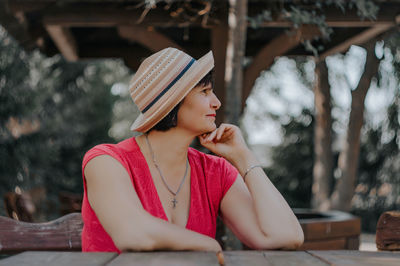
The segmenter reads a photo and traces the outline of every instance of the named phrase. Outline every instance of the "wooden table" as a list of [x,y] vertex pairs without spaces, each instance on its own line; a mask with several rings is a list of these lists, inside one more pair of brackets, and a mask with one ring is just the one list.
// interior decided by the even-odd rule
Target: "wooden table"
[[[109,266],[138,265],[149,266],[153,265],[157,266],[200,265],[219,265],[215,253],[209,252],[158,252],[124,253],[119,255],[115,253],[92,253],[70,252],[25,252],[0,260],[0,266],[42,266],[53,265],[62,266],[66,265],[93,266],[105,265]],[[334,250],[330,251],[224,251],[225,263],[226,266],[235,265],[303,265],[309,266],[326,265],[380,265],[378,266],[400,265],[400,252],[372,252],[348,250]]]

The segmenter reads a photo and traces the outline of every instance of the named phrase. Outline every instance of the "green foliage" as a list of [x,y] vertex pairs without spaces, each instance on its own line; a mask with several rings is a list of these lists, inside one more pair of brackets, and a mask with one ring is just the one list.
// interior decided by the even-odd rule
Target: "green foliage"
[[[28,189],[39,186],[46,187],[49,202],[57,202],[57,193],[62,190],[67,191],[82,192],[81,163],[84,153],[94,145],[105,142],[115,142],[108,134],[111,124],[113,104],[118,97],[111,94],[110,89],[113,83],[124,78],[128,72],[120,60],[107,60],[87,62],[82,61],[73,63],[67,62],[60,56],[46,58],[38,52],[26,53],[7,34],[4,29],[0,28],[0,103],[0,174],[1,195],[7,191],[13,191],[17,186],[23,189]],[[31,126],[31,131],[21,135],[15,134],[16,126],[11,126],[10,122],[14,118]]]
[[311,195],[313,160],[313,133],[314,119],[311,110],[304,109],[300,115],[296,117],[291,117],[288,123],[282,125],[283,137],[282,145],[277,146],[272,149],[272,166],[264,169],[272,181],[288,202],[291,207],[296,208],[306,208],[310,207]]

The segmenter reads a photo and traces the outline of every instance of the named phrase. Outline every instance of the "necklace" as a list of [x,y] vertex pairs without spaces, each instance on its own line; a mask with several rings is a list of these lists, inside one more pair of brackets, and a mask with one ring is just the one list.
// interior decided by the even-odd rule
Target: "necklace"
[[187,175],[188,167],[189,163],[187,158],[186,163],[186,167],[184,175],[180,184],[176,192],[175,192],[170,188],[165,179],[160,168],[156,162],[154,153],[148,138],[148,134],[145,134],[146,139],[152,158],[154,164],[159,173],[164,184],[170,193],[174,196],[172,200],[171,201],[173,205],[174,210],[178,202],[176,199],[176,197],[180,191]]

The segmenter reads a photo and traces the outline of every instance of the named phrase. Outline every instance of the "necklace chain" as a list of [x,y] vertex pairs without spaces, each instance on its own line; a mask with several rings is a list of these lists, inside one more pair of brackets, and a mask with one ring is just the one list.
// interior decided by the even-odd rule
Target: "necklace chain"
[[146,141],[148,145],[152,158],[154,164],[156,168],[159,173],[164,184],[170,193],[173,194],[174,197],[172,201],[171,201],[173,204],[173,208],[175,208],[178,202],[176,199],[177,194],[179,193],[186,178],[189,164],[188,159],[186,159],[186,167],[184,175],[180,184],[176,192],[175,192],[170,188],[165,179],[160,168],[155,159],[155,155],[151,145],[148,138],[148,134],[145,134]]

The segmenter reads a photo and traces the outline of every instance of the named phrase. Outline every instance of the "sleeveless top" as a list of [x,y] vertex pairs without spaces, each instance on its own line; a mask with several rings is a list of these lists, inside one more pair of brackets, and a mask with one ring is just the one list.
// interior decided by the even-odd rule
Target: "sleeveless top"
[[[133,186],[145,210],[155,217],[168,221],[154,184],[146,161],[134,137],[133,137],[116,144],[103,144],[95,146],[85,154],[82,165],[82,169],[84,192],[82,206],[82,217],[84,224],[82,232],[82,251],[87,252],[120,252],[109,235],[102,226],[88,200],[86,182],[84,174],[84,169],[88,162],[95,157],[101,155],[108,155],[114,158],[123,166],[130,176]],[[191,168],[190,192],[190,207],[186,229],[190,230],[215,238],[216,230],[216,222],[219,211],[220,203],[225,194],[233,184],[238,174],[238,170],[223,158],[203,153],[192,148],[188,149],[188,157]]]

